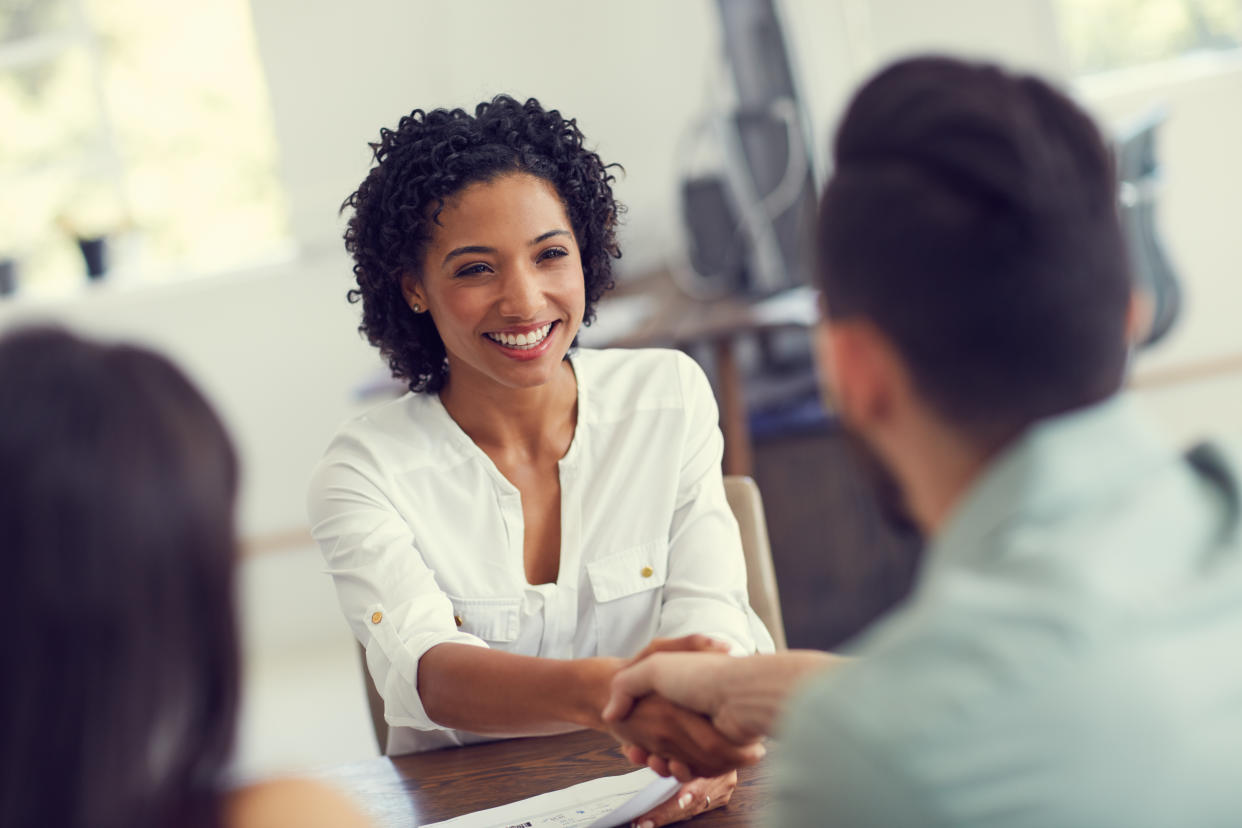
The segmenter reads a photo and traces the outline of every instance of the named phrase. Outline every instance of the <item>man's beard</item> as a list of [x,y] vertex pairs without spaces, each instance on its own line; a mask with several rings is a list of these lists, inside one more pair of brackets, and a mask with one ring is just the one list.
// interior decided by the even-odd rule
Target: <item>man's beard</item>
[[902,489],[896,478],[871,445],[847,422],[841,419],[840,426],[848,453],[862,483],[864,491],[868,493],[881,520],[900,536],[924,536],[908,505]]

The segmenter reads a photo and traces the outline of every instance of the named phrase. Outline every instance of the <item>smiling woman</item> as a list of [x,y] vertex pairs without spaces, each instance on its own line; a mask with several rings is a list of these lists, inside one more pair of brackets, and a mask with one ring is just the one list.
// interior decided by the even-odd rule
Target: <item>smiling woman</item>
[[[612,198],[610,166],[583,147],[584,137],[574,121],[563,119],[558,111],[546,111],[533,99],[523,104],[505,95],[480,105],[473,116],[462,110],[416,110],[401,119],[396,130],[381,129],[379,142],[371,144],[377,165],[342,207],[354,209],[345,236],[346,249],[354,256],[357,287],[348,297],[363,304],[362,330],[387,359],[395,377],[405,380],[412,391],[440,391],[449,372],[444,344],[433,322],[410,312],[408,290],[426,266],[434,236],[461,206],[461,197],[472,187],[495,185],[497,179],[520,174],[532,186],[541,181],[558,208],[553,224],[539,231],[540,235],[557,228],[573,245],[584,298],[581,324],[591,323],[595,303],[612,285],[611,261],[620,256],[614,233],[621,206]],[[435,236],[440,260],[433,262],[436,274],[455,260],[454,275],[489,268],[487,262],[459,261],[459,256],[495,254],[460,222],[468,216],[460,215],[451,241]],[[506,221],[506,214],[494,209],[492,215]]]
[[[617,213],[607,166],[589,149],[574,122],[532,100],[523,104],[503,95],[468,114],[461,110],[415,111],[373,145],[377,164],[345,205],[353,209],[346,235],[363,310],[363,330],[412,392],[344,425],[315,473],[308,498],[311,521],[353,631],[366,649],[368,668],[384,700],[389,754],[582,727],[609,729],[623,742],[649,738],[705,752],[703,768],[753,761],[759,749],[726,741],[703,720],[652,697],[618,728],[600,718],[611,678],[630,659],[660,649],[771,650],[771,639],[747,604],[745,570],[736,523],[725,499],[720,466],[722,444],[712,392],[698,366],[678,351],[579,351],[573,343],[610,281]],[[736,780],[731,774],[689,782],[679,795],[646,816],[657,826],[727,802]]]

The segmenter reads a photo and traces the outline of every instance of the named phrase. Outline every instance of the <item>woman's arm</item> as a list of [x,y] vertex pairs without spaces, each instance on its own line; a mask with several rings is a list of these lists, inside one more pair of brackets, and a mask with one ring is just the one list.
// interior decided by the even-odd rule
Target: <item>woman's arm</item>
[[431,648],[421,658],[418,671],[418,691],[427,715],[440,726],[496,736],[548,734],[582,728],[603,729],[600,712],[608,698],[611,679],[624,663],[620,658],[587,658],[563,660],[526,656],[446,642]]
[[[547,659],[444,643],[426,652],[419,667],[419,691],[428,715],[440,725],[496,736],[543,735],[585,727],[610,731],[623,743],[658,746],[662,755],[688,757],[700,775],[713,776],[756,762],[763,754],[756,745],[737,744],[722,736],[703,716],[654,696],[638,701],[621,723],[604,723],[601,713],[612,689],[615,675],[630,662],[617,658]],[[656,641],[642,654],[659,651],[720,651],[717,643],[700,636],[690,636],[683,639]]]

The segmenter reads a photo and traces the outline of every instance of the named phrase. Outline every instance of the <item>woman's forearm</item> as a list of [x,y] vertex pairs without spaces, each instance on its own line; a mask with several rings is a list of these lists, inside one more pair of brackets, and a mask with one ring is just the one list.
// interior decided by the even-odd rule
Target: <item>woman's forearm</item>
[[429,649],[419,661],[417,690],[429,718],[441,726],[495,736],[532,735],[560,732],[585,727],[601,729],[600,711],[608,698],[611,678],[623,663],[622,659],[601,657],[566,660],[533,657],[448,642]]

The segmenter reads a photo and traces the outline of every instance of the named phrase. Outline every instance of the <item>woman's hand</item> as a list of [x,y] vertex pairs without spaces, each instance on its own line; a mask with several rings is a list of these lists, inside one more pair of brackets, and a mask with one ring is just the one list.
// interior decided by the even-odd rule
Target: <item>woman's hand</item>
[[754,764],[764,755],[764,747],[758,743],[739,745],[722,736],[705,716],[685,709],[659,696],[651,695],[638,700],[626,718],[611,724],[611,734],[622,743],[624,754],[633,761],[639,751],[643,751],[641,764],[645,763],[662,775],[674,775],[684,783],[698,777],[718,776],[734,769]]
[[692,634],[675,638],[655,638],[641,651],[629,661],[627,666],[632,665],[658,652],[705,652],[728,653],[731,647],[726,643],[701,634]]
[[[656,654],[638,663],[629,665],[614,676],[611,697],[602,714],[603,719],[614,727],[625,718],[635,701],[653,696],[662,697],[708,718],[719,733],[736,744],[746,744],[767,735],[789,696],[802,682],[827,670],[842,666],[849,660],[823,652],[797,650],[768,655],[733,658],[710,653],[678,654]],[[638,743],[651,753],[660,754],[653,746]],[[685,758],[676,756],[664,756],[668,760]]]
[[722,807],[728,803],[737,784],[737,774],[735,770],[722,775],[710,778],[699,778],[682,785],[675,795],[645,814],[634,820],[633,825],[639,828],[654,828],[687,819],[712,809]]

